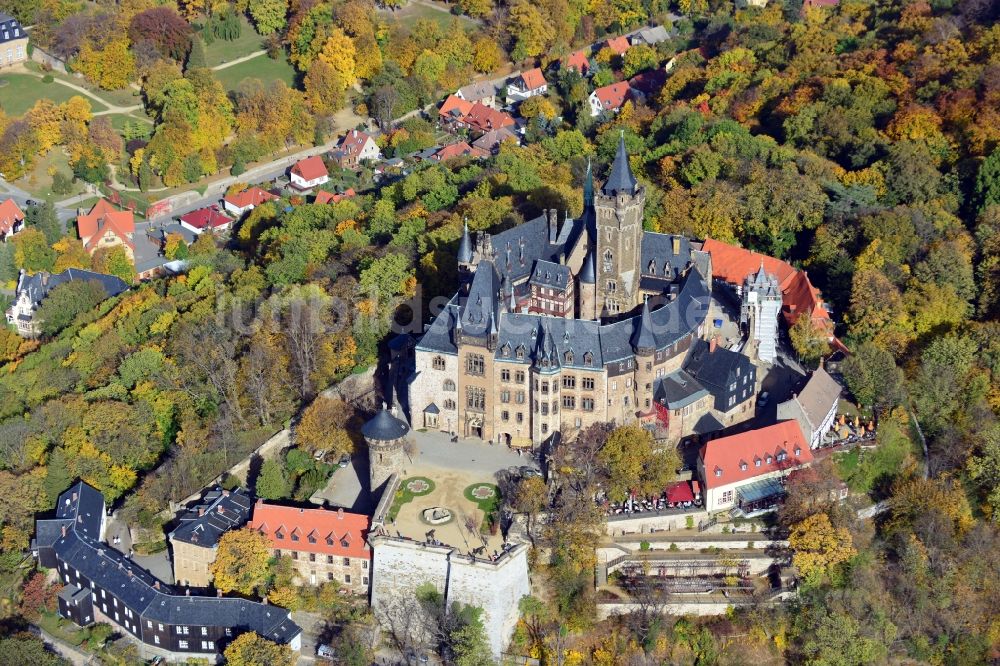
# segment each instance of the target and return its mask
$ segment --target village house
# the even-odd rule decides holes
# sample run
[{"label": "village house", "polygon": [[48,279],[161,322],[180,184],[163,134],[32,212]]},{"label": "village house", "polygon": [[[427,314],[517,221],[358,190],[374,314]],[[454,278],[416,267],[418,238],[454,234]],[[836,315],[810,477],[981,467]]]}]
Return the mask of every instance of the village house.
[{"label": "village house", "polygon": [[584,50],[579,50],[572,53],[561,61],[560,66],[561,69],[574,69],[583,76],[589,74],[592,68],[587,52]]},{"label": "village house", "polygon": [[814,371],[800,393],[793,395],[791,399],[779,404],[777,408],[777,416],[778,420],[793,419],[798,422],[809,443],[810,449],[816,449],[821,445],[825,434],[833,427],[842,390],[840,384],[829,375],[824,368],[820,367]]},{"label": "village house", "polygon": [[338,145],[337,149],[331,153],[331,158],[343,169],[356,170],[366,160],[374,161],[380,159],[381,153],[379,148],[373,137],[365,132],[355,129],[344,135]]},{"label": "village house", "polygon": [[219,540],[227,531],[241,527],[248,521],[254,502],[247,492],[238,488],[232,491],[215,488],[207,492],[196,505],[180,516],[178,526],[168,535],[172,556],[174,579],[176,584],[194,587],[208,587],[213,579],[211,567],[216,558]]},{"label": "village house", "polygon": [[604,113],[609,112],[613,113],[618,111],[625,102],[631,96],[631,89],[628,83],[623,81],[614,83],[594,90],[590,95],[588,99],[590,106],[590,112],[592,117],[597,117]]},{"label": "village house", "polygon": [[77,216],[78,234],[87,252],[92,255],[99,249],[109,248],[118,246],[123,247],[130,261],[135,262],[135,246],[133,239],[135,229],[134,216],[131,210],[117,210],[112,203],[102,198],[96,203],[88,214]]},{"label": "village house", "polygon": [[622,36],[608,39],[604,46],[606,48],[610,48],[617,56],[622,56],[631,46],[627,37]]},{"label": "village house", "polygon": [[522,101],[534,96],[543,95],[547,92],[548,88],[547,82],[540,68],[535,68],[521,73],[510,82],[507,87],[507,92],[508,100],[513,101]]},{"label": "village house", "polygon": [[371,524],[368,516],[346,512],[342,509],[310,509],[266,503],[257,500],[249,527],[267,536],[271,543],[275,557],[289,557],[297,570],[299,584],[316,586],[335,581],[352,594],[368,594],[371,571],[371,550],[366,538]]},{"label": "village house", "polygon": [[239,217],[265,202],[277,200],[279,197],[258,187],[254,186],[240,192],[226,196],[223,200],[223,205],[225,210],[235,216]]},{"label": "village house", "polygon": [[215,233],[221,233],[229,229],[233,220],[220,211],[217,205],[213,204],[184,214],[179,219],[182,227],[197,235],[207,231]]},{"label": "village house", "polygon": [[38,335],[40,322],[36,320],[35,313],[51,290],[60,285],[75,281],[95,281],[102,287],[108,299],[128,290],[129,285],[115,276],[74,268],[55,274],[42,271],[29,276],[22,268],[19,275],[14,302],[6,312],[6,321],[15,328],[21,337],[34,337]]},{"label": "village house", "polygon": [[784,496],[784,480],[792,471],[811,464],[814,459],[797,421],[791,420],[729,436],[711,440],[702,446],[699,454],[698,472],[705,490],[705,506],[708,511],[732,510],[734,515],[748,516],[773,508]]},{"label": "village house", "polygon": [[472,109],[474,102],[467,101],[456,95],[449,95],[442,104],[438,111],[439,122],[445,127],[452,127],[458,124]]},{"label": "village house", "polygon": [[339,202],[356,196],[356,192],[353,188],[349,188],[341,193],[335,193],[324,190],[317,192],[314,199],[315,204],[339,203]]},{"label": "village house", "polygon": [[310,190],[329,181],[329,173],[321,157],[317,156],[311,156],[297,162],[290,170],[290,181],[291,187],[303,192]]},{"label": "village house", "polygon": [[0,203],[0,240],[5,241],[15,234],[22,230],[24,226],[25,215],[24,214],[13,199],[8,199]]},{"label": "village house", "polygon": [[448,160],[463,156],[469,156],[479,158],[488,156],[490,152],[470,146],[466,141],[460,141],[442,147],[436,150],[428,159],[437,162],[444,162]]},{"label": "village house", "polygon": [[469,112],[459,121],[458,126],[466,128],[474,132],[484,133],[505,128],[514,128],[517,124],[509,114],[495,110],[479,103],[474,103]]},{"label": "village house", "polygon": [[639,30],[631,39],[631,45],[643,45],[654,46],[669,39],[669,34],[666,28],[660,24],[656,26],[648,27]]},{"label": "village house", "polygon": [[32,542],[32,552],[41,567],[50,568],[63,586],[58,595],[58,614],[82,628],[102,621],[112,624],[122,635],[137,645],[141,662],[158,657],[186,663],[193,658],[209,663],[218,663],[226,646],[242,633],[253,632],[268,640],[300,650],[302,632],[287,610],[273,605],[236,597],[191,595],[163,582],[103,541],[106,524],[106,507],[102,493],[80,480],[58,497],[54,517],[36,519],[36,534]]},{"label": "village house", "polygon": [[495,109],[497,108],[496,89],[492,82],[486,81],[468,84],[456,91],[455,96],[470,103],[478,102],[484,105]]},{"label": "village house", "polygon": [[475,148],[491,153],[496,152],[501,144],[506,141],[520,142],[518,135],[508,127],[503,127],[498,129],[489,131],[473,141],[471,145]]},{"label": "village house", "polygon": [[0,68],[12,66],[17,63],[23,62],[28,59],[28,36],[17,19],[4,12],[0,12]]}]

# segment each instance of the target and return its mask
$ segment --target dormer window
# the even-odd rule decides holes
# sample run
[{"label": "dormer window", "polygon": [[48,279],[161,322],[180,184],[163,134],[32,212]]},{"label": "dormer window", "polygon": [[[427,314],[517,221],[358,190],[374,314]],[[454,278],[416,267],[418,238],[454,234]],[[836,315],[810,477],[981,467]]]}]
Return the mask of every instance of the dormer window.
[{"label": "dormer window", "polygon": [[299,533],[297,529],[291,533],[291,540],[294,542],[298,542],[300,539]]},{"label": "dormer window", "polygon": [[282,529],[278,528],[275,533],[276,538],[280,540],[284,540],[284,533]]},{"label": "dormer window", "polygon": [[762,462],[760,458],[756,458],[754,459],[755,465],[755,467],[760,467]]},{"label": "dormer window", "polygon": [[766,458],[766,462],[767,464],[771,464],[773,459],[772,460],[772,456],[768,455]]},{"label": "dormer window", "polygon": [[350,543],[350,541],[345,537],[340,540],[341,546],[345,548],[349,547]]},{"label": "dormer window", "polygon": [[515,351],[516,358],[523,361],[525,354],[525,350],[523,345],[519,345]]},{"label": "dormer window", "polygon": [[584,364],[587,366],[592,366],[593,364],[593,356],[591,352],[586,352],[584,355]]},{"label": "dormer window", "polygon": [[315,544],[317,541],[315,534],[315,531],[312,531],[307,537],[308,542],[311,544]]},{"label": "dormer window", "polygon": [[326,544],[329,546],[333,546],[335,541],[335,538],[332,532],[326,538]]},{"label": "dormer window", "polygon": [[800,447],[797,447],[794,449],[794,453],[797,457],[801,455],[801,449]]},{"label": "dormer window", "polygon": [[653,275],[657,274],[656,273],[656,269],[655,260],[650,260],[648,267],[647,272]]},{"label": "dormer window", "polygon": [[502,354],[505,358],[509,358],[510,356],[510,347],[509,343],[505,344],[502,348]]},{"label": "dormer window", "polygon": [[567,364],[573,363],[574,359],[574,355],[571,351],[567,351],[564,356],[565,360]]},{"label": "dormer window", "polygon": [[745,461],[741,461],[740,463],[740,467],[741,471],[745,471],[748,469],[748,465]]},{"label": "dormer window", "polygon": [[722,469],[718,467],[716,467],[714,471],[716,477],[721,477],[722,475]]},{"label": "dormer window", "polygon": [[778,462],[783,461],[787,458],[787,454],[783,451],[781,451],[777,453],[777,458]]}]

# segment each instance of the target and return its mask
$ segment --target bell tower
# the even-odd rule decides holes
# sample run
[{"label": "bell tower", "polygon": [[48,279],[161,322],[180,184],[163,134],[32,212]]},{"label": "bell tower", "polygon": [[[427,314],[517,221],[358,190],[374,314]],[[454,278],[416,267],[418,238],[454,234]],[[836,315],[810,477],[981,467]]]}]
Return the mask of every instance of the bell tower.
[{"label": "bell tower", "polygon": [[643,212],[645,201],[645,188],[640,185],[631,170],[622,133],[609,177],[599,192],[594,193],[594,209],[596,225],[596,306],[601,317],[615,317],[622,313],[628,312],[640,304],[639,288]]}]

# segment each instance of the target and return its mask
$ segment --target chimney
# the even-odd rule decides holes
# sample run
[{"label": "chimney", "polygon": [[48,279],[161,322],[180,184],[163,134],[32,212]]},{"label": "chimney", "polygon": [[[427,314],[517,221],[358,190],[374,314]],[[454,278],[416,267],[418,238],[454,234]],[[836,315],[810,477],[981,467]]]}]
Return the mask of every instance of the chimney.
[{"label": "chimney", "polygon": [[718,337],[713,335],[709,342],[709,352],[714,353],[717,347]]},{"label": "chimney", "polygon": [[672,236],[672,247],[673,255],[677,256],[680,252],[680,238],[677,236]]},{"label": "chimney", "polygon": [[160,583],[158,580],[154,582],[154,589],[159,590],[160,590]]},{"label": "chimney", "polygon": [[198,516],[200,517],[204,516],[204,507],[199,507],[198,510]]},{"label": "chimney", "polygon": [[218,598],[222,598],[223,594],[221,590],[217,590],[217,596]]},{"label": "chimney", "polygon": [[190,588],[186,588],[185,593],[186,596],[190,596],[191,593]]},{"label": "chimney", "polygon": [[547,210],[549,229],[549,243],[554,245],[558,237],[558,212],[554,209]]},{"label": "chimney", "polygon": [[337,512],[338,521],[339,520],[343,520],[344,516],[344,510],[343,508],[339,508]]},{"label": "chimney", "polygon": [[63,525],[61,527],[61,536],[64,537],[65,537],[67,532],[66,527],[67,526]]},{"label": "chimney", "polygon": [[74,491],[72,495],[72,501],[75,502],[78,500],[78,493]]}]

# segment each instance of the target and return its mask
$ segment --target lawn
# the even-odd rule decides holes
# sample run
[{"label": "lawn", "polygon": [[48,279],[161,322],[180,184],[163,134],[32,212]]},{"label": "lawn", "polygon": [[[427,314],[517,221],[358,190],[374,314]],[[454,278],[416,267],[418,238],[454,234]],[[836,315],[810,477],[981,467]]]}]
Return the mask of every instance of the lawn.
[{"label": "lawn", "polygon": [[[428,478],[416,476],[403,480],[400,484],[388,513],[388,517],[392,522],[396,519],[402,506],[412,501],[414,498],[426,495],[434,491],[435,485],[433,481]],[[413,488],[409,487],[413,483]]]},{"label": "lawn", "polygon": [[217,39],[211,44],[205,44],[205,54],[208,67],[212,67],[250,54],[263,48],[263,39],[254,29],[247,19],[241,15],[241,33],[239,38],[229,41]]},{"label": "lawn", "polygon": [[467,32],[471,31],[476,27],[476,23],[468,17],[455,15],[448,12],[439,11],[425,5],[410,3],[400,10],[380,12],[390,22],[395,22],[411,29],[417,22],[423,19],[435,21],[440,25],[442,29],[447,29],[451,24],[453,20],[457,19]]},{"label": "lawn", "polygon": [[834,458],[839,476],[846,482],[852,491],[871,495],[875,499],[883,499],[892,481],[914,461],[914,444],[897,422],[887,418],[880,423],[877,438],[878,448],[865,450],[855,447],[848,451],[836,454]]},{"label": "lawn", "polygon": [[[54,82],[44,83],[34,75],[19,73],[0,74],[0,79],[8,83],[0,88],[0,106],[10,116],[19,116],[32,107],[37,100],[47,98],[58,104],[66,101],[79,93],[67,87]],[[93,106],[100,106],[89,100]],[[101,107],[94,110],[100,110],[106,107]]]},{"label": "lawn", "polygon": [[153,127],[153,121],[139,111],[132,114],[108,114],[106,116],[111,123],[112,127],[120,133],[124,132],[124,126],[127,121],[132,123],[141,122],[148,128],[150,133],[152,133]]},{"label": "lawn", "polygon": [[21,187],[38,197],[54,201],[62,200],[84,191],[86,184],[82,181],[78,180],[74,182],[72,191],[67,194],[55,194],[51,192],[52,178],[49,174],[50,168],[54,168],[65,175],[72,176],[72,171],[69,166],[67,157],[60,148],[54,147],[46,154],[37,159],[33,170],[16,182],[17,186]]},{"label": "lawn", "polygon": [[290,87],[294,86],[296,73],[293,67],[284,59],[280,58],[275,60],[263,55],[230,67],[215,71],[216,76],[226,90],[233,90],[237,88],[240,82],[246,78],[256,78],[266,82],[274,80],[282,80]]}]

